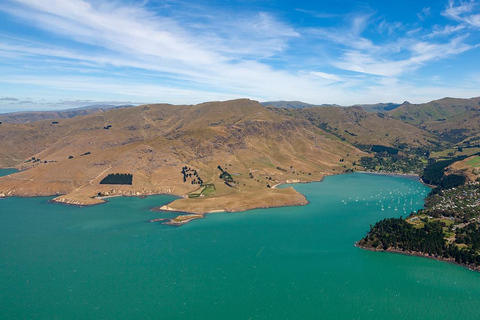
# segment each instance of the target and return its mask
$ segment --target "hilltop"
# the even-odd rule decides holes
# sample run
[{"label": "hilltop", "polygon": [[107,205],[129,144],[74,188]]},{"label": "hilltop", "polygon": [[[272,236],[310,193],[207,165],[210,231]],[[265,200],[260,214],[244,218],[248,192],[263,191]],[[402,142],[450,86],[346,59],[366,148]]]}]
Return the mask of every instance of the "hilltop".
[{"label": "hilltop", "polygon": [[[0,178],[0,195],[15,196],[59,195],[54,201],[82,205],[102,203],[102,196],[123,195],[174,194],[182,197],[163,209],[200,213],[243,210],[260,207],[306,204],[306,199],[292,188],[280,189],[271,188],[276,184],[288,182],[321,180],[323,176],[343,172],[350,168],[364,153],[335,136],[316,127],[308,121],[277,114],[255,101],[241,99],[231,101],[184,105],[153,104],[112,110],[58,121],[44,120],[26,124],[3,123],[0,127],[0,165],[4,167],[15,165],[21,172]],[[99,184],[108,174],[133,174],[132,185],[119,185]]]}]

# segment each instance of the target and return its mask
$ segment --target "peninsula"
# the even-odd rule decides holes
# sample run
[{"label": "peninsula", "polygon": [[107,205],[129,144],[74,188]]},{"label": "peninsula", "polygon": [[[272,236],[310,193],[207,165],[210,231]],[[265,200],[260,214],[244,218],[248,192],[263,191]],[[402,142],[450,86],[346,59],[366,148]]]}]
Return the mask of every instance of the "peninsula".
[{"label": "peninsula", "polygon": [[[105,198],[115,196],[143,196],[157,194],[173,194],[181,198],[155,210],[194,214],[187,217],[180,216],[172,223],[177,225],[202,217],[205,213],[239,211],[252,209],[308,204],[307,199],[292,188],[273,188],[279,184],[319,181],[325,176],[355,171],[365,171],[410,174],[421,174],[426,164],[443,156],[469,154],[475,151],[477,138],[480,132],[473,122],[478,120],[478,98],[466,99],[454,99],[448,98],[421,105],[404,104],[391,106],[387,109],[357,106],[348,107],[303,105],[299,109],[292,103],[262,103],[246,99],[188,105],[155,104],[96,110],[70,117],[61,117],[44,111],[40,116],[35,113],[4,115],[0,127],[0,167],[14,167],[20,171],[0,178],[0,197],[19,196],[56,196],[53,201],[61,203],[85,206],[103,203]],[[460,122],[465,126],[460,135],[456,127]],[[421,109],[421,121],[412,121]],[[440,120],[429,118],[440,114],[444,117]]]},{"label": "peninsula", "polygon": [[235,211],[270,207],[307,204],[306,198],[292,188],[278,189],[272,187],[279,183],[319,181],[326,175],[344,172],[352,167],[366,153],[307,121],[279,114],[255,101],[241,99],[232,101],[204,103],[197,105],[148,105],[116,109],[65,119],[44,120],[26,123],[3,123],[0,127],[1,166],[18,168],[20,172],[0,178],[0,196],[57,196],[53,201],[76,205],[91,205],[103,203],[105,197],[122,195],[133,196],[160,194],[172,194],[181,197],[162,209],[199,214],[218,211]]}]

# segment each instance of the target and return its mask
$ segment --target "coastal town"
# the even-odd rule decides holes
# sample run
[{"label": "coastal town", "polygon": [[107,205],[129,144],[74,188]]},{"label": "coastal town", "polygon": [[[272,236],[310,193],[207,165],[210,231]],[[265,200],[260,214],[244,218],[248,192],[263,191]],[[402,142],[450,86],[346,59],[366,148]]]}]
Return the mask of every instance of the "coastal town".
[{"label": "coastal town", "polygon": [[[430,164],[424,171],[425,179],[435,183],[434,188],[425,200],[424,208],[412,213],[404,219],[402,217],[398,218],[385,219],[376,223],[364,239],[358,242],[358,246],[371,250],[382,250],[422,256],[456,263],[480,272],[480,182],[478,178],[477,156],[459,160],[464,163],[474,164],[474,168],[469,168],[452,173],[452,168],[458,165],[458,161],[453,163],[445,160]],[[442,187],[448,179],[458,184],[453,187]],[[464,179],[457,178],[452,179],[446,173],[463,177]]]}]

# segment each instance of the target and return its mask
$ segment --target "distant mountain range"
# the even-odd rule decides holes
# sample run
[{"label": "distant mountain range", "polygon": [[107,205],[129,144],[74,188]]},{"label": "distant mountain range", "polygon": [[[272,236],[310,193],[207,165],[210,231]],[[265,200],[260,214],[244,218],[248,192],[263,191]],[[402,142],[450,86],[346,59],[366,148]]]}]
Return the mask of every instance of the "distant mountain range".
[{"label": "distant mountain range", "polygon": [[82,116],[94,113],[107,111],[108,110],[129,107],[134,105],[90,105],[85,107],[74,108],[56,111],[36,111],[16,112],[10,113],[0,114],[0,122],[9,123],[29,123],[41,120],[52,119],[61,119],[72,118],[78,116]]}]

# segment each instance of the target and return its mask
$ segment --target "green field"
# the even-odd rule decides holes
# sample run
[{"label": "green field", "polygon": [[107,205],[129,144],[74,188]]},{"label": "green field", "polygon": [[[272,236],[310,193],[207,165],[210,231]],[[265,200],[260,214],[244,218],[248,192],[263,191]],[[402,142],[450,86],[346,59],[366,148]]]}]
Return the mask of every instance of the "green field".
[{"label": "green field", "polygon": [[432,158],[438,158],[449,157],[453,155],[458,156],[465,155],[470,156],[476,153],[480,152],[480,148],[464,148],[462,152],[461,152],[456,149],[450,148],[452,149],[447,149],[437,152],[432,152],[430,156]]},{"label": "green field", "polygon": [[473,158],[468,160],[466,163],[467,165],[472,167],[475,168],[480,167],[480,156],[477,156]]},{"label": "green field", "polygon": [[209,196],[214,194],[216,191],[215,185],[213,184],[206,184],[203,189],[199,192],[198,191],[198,190],[188,194],[188,198],[197,198],[201,196],[201,195],[205,196]]}]

